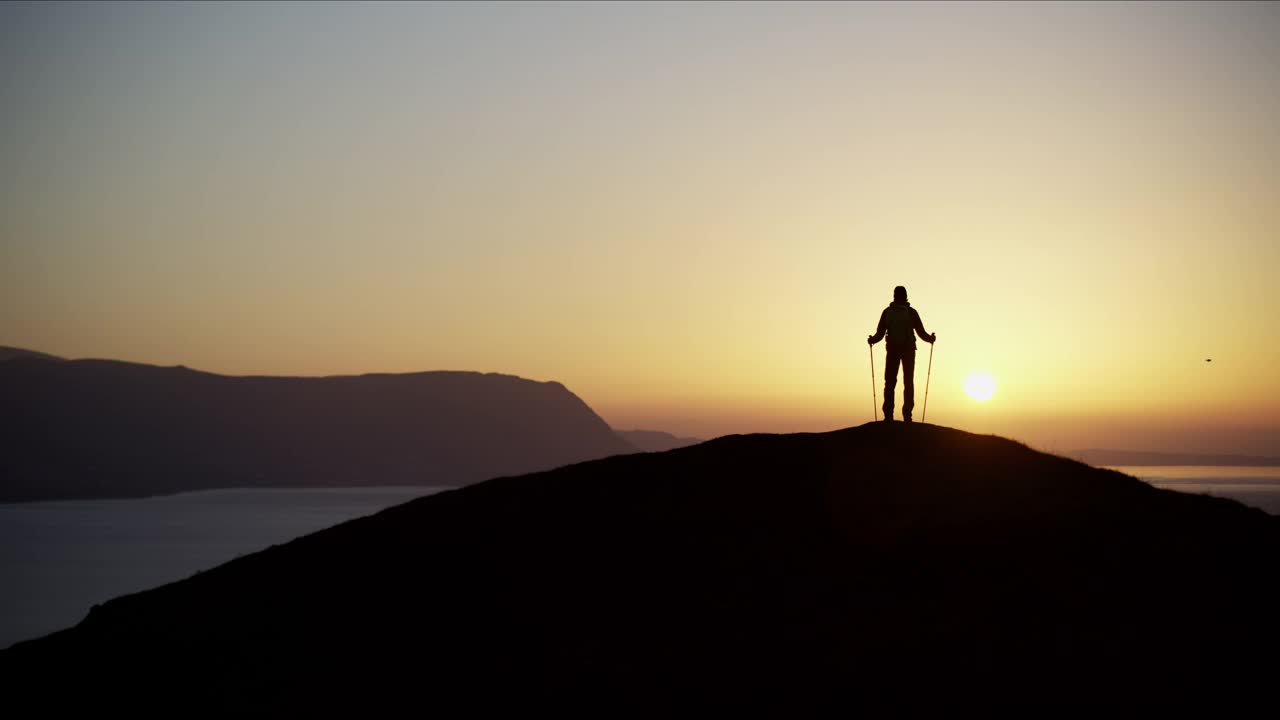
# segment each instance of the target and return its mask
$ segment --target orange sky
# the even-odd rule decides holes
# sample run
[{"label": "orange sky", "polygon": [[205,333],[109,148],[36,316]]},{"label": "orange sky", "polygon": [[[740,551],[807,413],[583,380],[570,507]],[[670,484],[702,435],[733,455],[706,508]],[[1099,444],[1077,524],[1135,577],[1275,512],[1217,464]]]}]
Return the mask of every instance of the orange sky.
[{"label": "orange sky", "polygon": [[[832,429],[872,419],[866,341],[895,284],[905,284],[928,329],[938,333],[927,419],[1064,450],[1087,445],[1280,453],[1280,336],[1275,332],[1280,216],[1280,13],[1276,5],[1188,4],[188,5],[136,4],[0,6],[0,244],[0,342],[73,357],[110,357],[236,374],[322,374],[474,368],[566,383],[616,427],[647,427],[685,434]],[[981,370],[997,378],[997,395],[980,405],[963,394],[964,378]],[[917,371],[922,405],[927,345]]]}]

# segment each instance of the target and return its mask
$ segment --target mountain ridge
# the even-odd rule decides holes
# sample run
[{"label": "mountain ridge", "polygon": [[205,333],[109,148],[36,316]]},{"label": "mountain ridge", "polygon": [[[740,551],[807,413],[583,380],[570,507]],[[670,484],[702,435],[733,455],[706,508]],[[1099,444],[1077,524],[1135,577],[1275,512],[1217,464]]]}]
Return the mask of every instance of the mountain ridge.
[{"label": "mountain ridge", "polygon": [[0,346],[0,362],[17,358],[40,359],[55,361],[64,361],[65,358],[41,352],[10,346]]},{"label": "mountain ridge", "polygon": [[1280,466],[1280,457],[1233,454],[1203,453],[1174,453],[1150,451],[1139,451],[1097,448],[1087,448],[1071,452],[1072,457],[1095,466],[1169,466],[1185,465],[1265,467]]},{"label": "mountain ridge", "polygon": [[8,406],[0,418],[0,502],[96,497],[134,497],[202,489],[237,487],[355,487],[374,484],[451,486],[632,451],[585,402],[558,382],[539,382],[499,373],[432,371],[313,377],[219,375],[179,366],[166,367],[102,359],[52,361],[34,357],[17,357],[0,363],[0,394]]},{"label": "mountain ridge", "polygon": [[660,452],[700,443],[706,441],[702,438],[682,437],[662,431],[635,429],[631,430],[614,430],[617,434],[629,443],[642,451],[649,452]]}]

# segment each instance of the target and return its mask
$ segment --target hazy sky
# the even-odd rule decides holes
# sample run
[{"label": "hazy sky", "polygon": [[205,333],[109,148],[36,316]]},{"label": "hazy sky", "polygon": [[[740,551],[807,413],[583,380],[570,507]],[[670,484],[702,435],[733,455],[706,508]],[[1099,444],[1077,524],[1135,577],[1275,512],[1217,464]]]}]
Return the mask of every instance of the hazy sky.
[{"label": "hazy sky", "polygon": [[[928,329],[938,333],[927,419],[965,429],[1006,434],[1052,450],[1091,446],[1280,452],[1280,293],[1280,5],[1197,4],[304,4],[0,4],[0,342],[71,357],[108,357],[236,374],[326,374],[453,369],[492,371],[563,382],[615,425],[696,434],[834,429],[872,419],[866,339],[896,284],[905,284]],[[979,370],[997,378],[997,395],[981,405],[963,393],[963,379]],[[922,343],[917,374],[919,419],[929,351]],[[876,346],[877,386],[885,357]]]}]

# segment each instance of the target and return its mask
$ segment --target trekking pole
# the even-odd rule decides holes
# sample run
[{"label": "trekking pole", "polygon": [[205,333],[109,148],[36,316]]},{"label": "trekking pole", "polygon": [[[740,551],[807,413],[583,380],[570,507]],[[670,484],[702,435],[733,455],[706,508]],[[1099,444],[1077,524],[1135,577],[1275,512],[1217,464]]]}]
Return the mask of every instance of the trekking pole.
[{"label": "trekking pole", "polygon": [[926,383],[926,390],[925,401],[921,419],[922,423],[925,422],[925,418],[927,417],[927,403],[929,386],[929,382],[931,378],[931,366],[935,341],[934,343],[930,343],[931,348]]},{"label": "trekking pole", "polygon": [[878,422],[878,413],[876,409],[875,380],[874,382],[874,358],[872,345],[868,344],[871,375],[871,382],[873,406],[873,419]]}]

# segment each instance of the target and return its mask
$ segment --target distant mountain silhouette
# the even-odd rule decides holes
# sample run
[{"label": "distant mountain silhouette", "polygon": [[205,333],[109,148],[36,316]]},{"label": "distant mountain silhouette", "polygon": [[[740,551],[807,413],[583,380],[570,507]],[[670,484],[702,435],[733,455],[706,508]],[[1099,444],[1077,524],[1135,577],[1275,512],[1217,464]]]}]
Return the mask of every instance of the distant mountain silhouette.
[{"label": "distant mountain silhouette", "polygon": [[705,441],[699,438],[679,437],[666,432],[643,430],[615,430],[621,438],[642,451],[649,452],[660,452],[700,443]]},{"label": "distant mountain silhouette", "polygon": [[1205,453],[1173,453],[1102,449],[1093,448],[1075,451],[1071,456],[1092,465],[1101,466],[1163,466],[1186,465],[1217,466],[1280,466],[1280,458],[1243,455],[1209,454]]},{"label": "distant mountain silhouette", "polygon": [[533,382],[513,376],[464,372],[433,372],[324,377],[231,377],[189,370],[104,360],[53,361],[24,355],[0,362],[0,501],[101,497],[126,497],[225,487],[300,487],[390,485],[458,485],[632,451],[584,402],[557,382]]},{"label": "distant mountain silhouette", "polygon": [[825,434],[731,436],[668,452],[625,455],[479,484],[414,501],[240,559],[177,583],[99,605],[77,627],[0,652],[7,706],[32,704],[43,711],[182,708],[231,712],[460,712],[567,710],[668,715],[704,707],[805,717],[823,710],[891,709],[897,714],[931,704],[973,709],[1002,703],[1128,705],[1237,702],[1271,693],[1277,669],[1280,519],[1229,500],[1160,490],[1127,476],[1040,453],[1008,440],[922,424],[879,423]]},{"label": "distant mountain silhouette", "polygon": [[64,358],[44,353],[7,346],[0,346],[0,362],[16,358],[33,358],[49,360],[64,360]]}]

